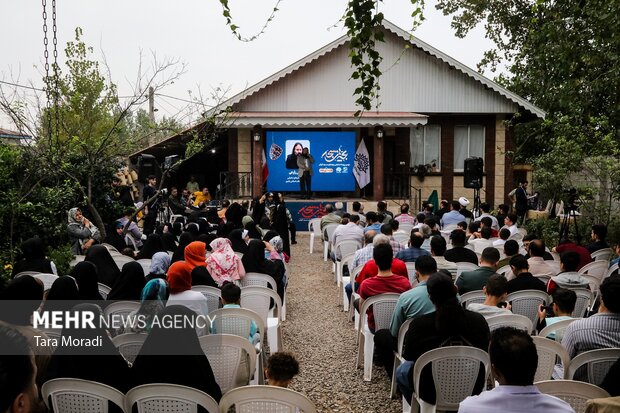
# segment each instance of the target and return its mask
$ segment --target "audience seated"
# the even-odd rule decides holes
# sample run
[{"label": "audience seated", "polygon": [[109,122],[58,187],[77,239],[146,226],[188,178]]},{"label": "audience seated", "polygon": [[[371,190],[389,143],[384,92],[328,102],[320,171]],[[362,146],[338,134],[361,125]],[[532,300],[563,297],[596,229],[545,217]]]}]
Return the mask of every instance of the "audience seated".
[{"label": "audience seated", "polygon": [[142,290],[140,297],[140,305],[139,309],[131,313],[130,316],[144,319],[144,323],[134,323],[117,329],[116,334],[129,333],[149,333],[153,326],[153,320],[166,306],[170,291],[167,281],[160,278],[156,278],[148,281]]},{"label": "audience seated", "polygon": [[[344,225],[340,225],[334,230],[332,243],[335,244],[342,240],[352,240],[357,241],[361,243],[363,242],[364,231],[359,225],[359,215],[351,215],[348,222]],[[336,259],[340,260],[342,258],[340,255],[340,251],[336,251]]]},{"label": "audience seated", "polygon": [[79,293],[76,281],[72,276],[62,276],[55,280],[52,285],[43,304],[42,311],[68,311],[79,302]]},{"label": "audience seated", "polygon": [[483,201],[480,205],[480,209],[481,209],[483,213],[477,218],[476,217],[476,221],[479,221],[483,218],[487,217],[491,219],[491,223],[490,225],[493,230],[498,231],[500,228],[498,223],[498,219],[494,216],[490,214],[491,207],[489,203]]},{"label": "audience seated", "polygon": [[397,215],[393,218],[400,223],[414,225],[415,221],[415,218],[409,214],[410,205],[407,203],[405,203],[400,206],[400,214]]},{"label": "audience seated", "polygon": [[23,242],[21,246],[21,259],[14,264],[11,274],[12,278],[17,274],[24,271],[32,271],[44,273],[50,273],[57,274],[56,267],[53,262],[46,258],[45,251],[45,246],[40,238],[33,237]]},{"label": "audience seated", "polygon": [[272,260],[266,258],[265,254],[266,250],[266,245],[263,241],[257,240],[250,240],[248,247],[248,252],[242,257],[241,261],[246,273],[253,272],[261,273],[269,275],[276,281],[277,287],[277,292],[281,299],[284,299],[285,285],[285,269],[284,264],[279,258],[277,253],[270,244],[269,251],[270,256],[275,253],[276,259]]},{"label": "audience seated", "polygon": [[190,231],[185,231],[180,235],[178,244],[177,248],[174,252],[171,259],[171,263],[184,260],[185,249],[190,243],[194,241],[194,236]]},{"label": "audience seated", "polygon": [[[321,235],[326,225],[337,223],[338,225],[341,221],[343,219],[338,215],[334,213],[334,208],[332,204],[326,204],[325,209],[326,214],[321,218],[320,223]],[[322,234],[320,239],[324,239],[323,238]]]},{"label": "audience seated", "polygon": [[2,351],[0,355],[0,397],[0,412],[9,413],[29,413],[41,411],[37,386],[35,381],[36,369],[32,351],[26,338],[18,331],[12,327],[0,325],[0,347]]},{"label": "audience seated", "polygon": [[545,242],[539,239],[535,239],[530,242],[528,248],[529,253],[530,257],[528,260],[529,268],[530,273],[535,276],[546,275],[555,275],[555,270],[545,262],[544,258],[545,252]]},{"label": "audience seated", "polygon": [[546,290],[546,284],[541,279],[537,278],[528,272],[529,266],[528,260],[523,256],[519,255],[515,255],[510,260],[510,266],[514,277],[507,283],[507,291],[509,294],[517,291],[526,290],[539,290],[545,292]]},{"label": "audience seated", "polygon": [[72,268],[69,275],[74,279],[77,285],[79,294],[79,300],[83,302],[97,302],[103,300],[98,288],[97,274],[98,272],[97,267],[91,262],[84,261],[76,264],[76,266]]},{"label": "audience seated", "polygon": [[562,239],[559,243],[553,250],[561,255],[562,253],[567,252],[574,252],[578,254],[580,258],[578,262],[577,268],[574,270],[576,271],[580,270],[584,266],[592,261],[591,253],[584,247],[574,242],[569,239]]},{"label": "audience seated", "polygon": [[589,281],[577,273],[578,264],[580,259],[579,254],[573,251],[566,251],[560,255],[560,273],[550,279],[547,285],[547,293],[552,294],[557,287],[568,288],[589,288]]},{"label": "audience seated", "polygon": [[[355,279],[356,286],[359,286],[365,280],[375,276],[380,272],[377,264],[374,259],[371,259],[365,263],[364,266]],[[408,278],[408,271],[405,263],[401,260],[397,258],[392,258],[391,270],[393,274]],[[389,245],[389,238],[383,234],[379,234],[373,238],[373,256],[374,254],[374,248],[382,244]]]},{"label": "audience seated", "polygon": [[460,276],[456,281],[456,285],[458,288],[460,295],[470,291],[482,290],[491,275],[495,274],[496,265],[499,260],[499,252],[494,247],[490,247],[484,249],[481,255],[480,262],[480,267],[475,270],[462,272]]},{"label": "audience seated", "polygon": [[134,261],[135,262],[129,262],[124,265],[121,272],[121,276],[119,277],[106,298],[108,300],[123,300],[136,301],[140,299],[141,292],[145,285],[146,281],[143,269],[139,263]]},{"label": "audience seated", "polygon": [[609,244],[606,242],[607,232],[607,227],[603,224],[593,224],[591,230],[591,237],[592,243],[587,246],[587,250],[592,254],[592,253],[602,249],[610,248]]},{"label": "audience seated", "polygon": [[518,218],[516,214],[509,214],[505,217],[504,222],[504,226],[508,228],[511,234],[511,236],[514,235],[518,232],[517,223]]},{"label": "audience seated", "polygon": [[374,232],[379,234],[382,223],[378,222],[379,218],[376,212],[372,211],[369,211],[366,215],[366,220],[367,224],[365,228],[363,229],[364,233],[366,233],[370,231],[374,231]]},{"label": "audience seated", "polygon": [[447,260],[444,256],[447,247],[445,239],[441,235],[436,235],[431,238],[431,256],[436,260],[438,270],[446,270],[455,280],[457,273],[457,265],[453,262]]},{"label": "audience seated", "polygon": [[519,245],[517,241],[513,240],[507,240],[503,247],[505,257],[498,262],[497,267],[500,268],[504,266],[509,264],[511,259],[515,256],[519,254]]},{"label": "audience seated", "polygon": [[389,244],[391,245],[393,251],[393,255],[395,256],[401,251],[405,249],[405,247],[399,242],[394,239],[393,234],[393,230],[392,226],[388,223],[386,223],[381,226],[380,233],[386,236],[387,236],[389,240]]},{"label": "audience seated", "polygon": [[234,252],[238,252],[244,254],[247,252],[247,241],[249,241],[249,237],[245,231],[240,229],[235,229],[229,233],[228,238],[231,242],[231,246]]},{"label": "audience seated", "polygon": [[463,215],[461,215],[459,211],[460,209],[460,205],[458,201],[452,201],[450,205],[451,207],[450,211],[442,215],[440,222],[441,228],[450,228],[455,226],[463,220]]},{"label": "audience seated", "polygon": [[452,248],[447,250],[444,256],[448,261],[455,262],[468,262],[478,266],[479,261],[477,256],[475,252],[465,247],[466,239],[466,232],[460,229],[452,230],[450,237]]},{"label": "audience seated", "polygon": [[146,282],[156,278],[166,278],[166,273],[171,264],[171,259],[170,255],[166,252],[158,252],[153,255],[151,260],[151,264],[149,270],[149,274],[146,275]]},{"label": "audience seated", "polygon": [[506,228],[502,228],[499,232],[499,239],[494,240],[492,246],[496,247],[497,248],[502,248],[508,240],[510,236],[510,231]]},{"label": "audience seated", "polygon": [[[572,313],[574,310],[577,298],[576,293],[571,290],[561,288],[557,288],[552,295],[553,301],[551,306],[552,313],[547,315],[547,308],[541,305],[538,314],[538,331],[542,330],[545,327],[560,321],[567,320],[572,318]],[[546,338],[555,339],[555,333],[550,333]]]},{"label": "audience seated", "polygon": [[506,302],[507,294],[507,280],[503,275],[493,274],[488,279],[483,289],[485,296],[485,301],[482,303],[470,303],[467,307],[468,310],[482,314],[486,319],[493,316],[507,314],[512,314],[510,308],[510,304]]},{"label": "audience seated", "polygon": [[[232,249],[230,240],[223,238],[218,238],[210,243],[212,252],[206,260],[206,268],[219,288],[226,282],[237,282],[245,276],[246,272],[243,264],[239,258]],[[193,243],[185,249],[192,247]]]},{"label": "audience seated", "polygon": [[[208,359],[201,349],[196,332],[191,323],[183,322],[163,328],[160,324],[155,325],[149,334],[132,366],[133,386],[152,383],[171,383],[195,388],[208,394],[218,402],[222,397],[221,390],[215,379],[211,366]],[[169,305],[158,315],[162,318],[167,317],[181,317],[181,319],[195,319],[196,313],[185,307],[177,305]]]},{"label": "audience seated", "polygon": [[276,352],[271,355],[267,361],[267,366],[265,369],[265,375],[268,381],[268,385],[287,388],[292,380],[299,372],[299,364],[298,362],[292,353],[284,352]]},{"label": "audience seated", "polygon": [[99,245],[94,245],[88,249],[84,262],[91,262],[97,267],[97,281],[107,286],[112,287],[120,276],[121,275],[117,265],[105,246]]},{"label": "audience seated", "polygon": [[414,262],[421,256],[430,255],[429,251],[421,248],[424,241],[424,237],[419,230],[412,230],[410,234],[409,247],[402,250],[395,255],[396,258],[402,261],[407,262]]},{"label": "audience seated", "polygon": [[141,248],[136,257],[136,259],[151,259],[153,255],[157,252],[166,252],[161,236],[161,235],[155,233],[148,235],[148,236],[142,248]]},{"label": "audience seated", "polygon": [[[487,351],[489,342],[489,328],[483,316],[462,308],[457,298],[457,292],[450,276],[441,271],[430,276],[427,282],[427,287],[431,302],[435,305],[436,311],[414,318],[405,336],[403,356],[406,361],[398,367],[397,372],[398,387],[406,400],[411,401],[413,389],[413,365],[420,356],[429,350],[450,345],[468,345]],[[431,366],[427,365],[422,372],[420,386],[420,396],[426,403],[435,404],[436,398]],[[484,388],[485,382],[484,372],[480,371],[474,391],[477,395]]]},{"label": "audience seated", "polygon": [[168,270],[167,277],[170,289],[170,294],[166,306],[184,306],[191,310],[196,314],[206,316],[208,312],[207,300],[201,292],[191,290],[192,283],[190,270],[188,265],[183,261],[179,261],[172,264]]},{"label": "audience seated", "polygon": [[[241,288],[233,283],[227,282],[221,287],[221,300],[222,308],[241,308],[240,304],[241,294]],[[260,343],[260,335],[258,332],[257,326],[255,322],[251,320],[250,329],[250,333],[248,337],[249,341],[255,344]],[[211,326],[211,334],[217,334],[216,326]]]},{"label": "audience seated", "polygon": [[[134,243],[138,249],[143,247],[143,241],[144,236],[142,231],[134,221],[131,222],[125,234],[127,236],[131,237]],[[125,209],[121,218],[115,222],[122,224],[123,230],[127,223],[131,218],[135,211],[136,208],[130,207]],[[123,236],[123,241],[127,246],[127,244]]]},{"label": "audience seated", "polygon": [[473,234],[469,239],[468,244],[474,247],[475,252],[480,252],[489,247],[493,247],[493,241],[490,240],[492,233],[491,227],[483,227],[477,232]]},{"label": "audience seated", "polygon": [[570,413],[574,411],[569,404],[553,396],[542,394],[533,383],[538,364],[538,356],[536,347],[532,339],[526,332],[510,327],[500,327],[493,332],[490,345],[488,350],[490,358],[492,372],[499,385],[493,389],[476,396],[470,396],[460,403],[458,413],[488,413],[500,411],[504,413],[539,412]]},{"label": "audience seated", "polygon": [[427,281],[429,277],[437,271],[437,264],[434,259],[428,256],[421,256],[416,263],[416,279],[418,283],[415,287],[402,293],[396,305],[392,318],[390,328],[376,331],[374,336],[375,352],[378,356],[379,361],[385,368],[388,376],[392,376],[393,362],[393,353],[396,349],[399,332],[402,325],[406,320],[435,311],[435,307],[429,297],[427,287]]}]

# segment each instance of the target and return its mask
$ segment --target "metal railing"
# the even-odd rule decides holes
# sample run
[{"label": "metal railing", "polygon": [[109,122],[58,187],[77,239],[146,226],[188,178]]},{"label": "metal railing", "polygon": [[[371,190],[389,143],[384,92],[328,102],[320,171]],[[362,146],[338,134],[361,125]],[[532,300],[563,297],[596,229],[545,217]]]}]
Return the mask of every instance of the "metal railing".
[{"label": "metal railing", "polygon": [[392,173],[388,172],[384,174],[384,198],[387,199],[401,200],[409,203],[412,210],[417,210],[418,211],[422,209],[421,189],[411,185],[411,174],[407,173]]},{"label": "metal railing", "polygon": [[223,172],[220,172],[218,189],[215,196],[219,199],[228,199],[251,198],[252,194],[252,172],[234,172],[227,171]]}]

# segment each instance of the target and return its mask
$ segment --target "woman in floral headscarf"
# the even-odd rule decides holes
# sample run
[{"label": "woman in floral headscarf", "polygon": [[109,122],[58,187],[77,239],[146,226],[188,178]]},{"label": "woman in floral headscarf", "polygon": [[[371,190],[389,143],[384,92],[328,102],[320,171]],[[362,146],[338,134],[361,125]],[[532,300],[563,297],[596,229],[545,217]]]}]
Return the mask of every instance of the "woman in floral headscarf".
[{"label": "woman in floral headscarf", "polygon": [[67,230],[70,238],[71,246],[71,252],[75,255],[82,255],[92,245],[96,242],[100,242],[101,238],[98,228],[82,215],[81,209],[75,207],[68,210],[68,223]]},{"label": "woman in floral headscarf", "polygon": [[206,262],[208,271],[215,282],[221,287],[224,282],[232,282],[237,281],[244,277],[246,272],[240,258],[235,253],[232,249],[230,240],[223,238],[218,238],[211,242],[212,254],[208,257]]}]

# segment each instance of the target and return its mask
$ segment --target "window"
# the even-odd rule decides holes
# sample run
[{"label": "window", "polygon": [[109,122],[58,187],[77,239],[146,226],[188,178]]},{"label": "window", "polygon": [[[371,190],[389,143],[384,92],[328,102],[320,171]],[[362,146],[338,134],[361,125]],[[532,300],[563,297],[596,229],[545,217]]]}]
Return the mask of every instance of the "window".
[{"label": "window", "polygon": [[454,171],[464,172],[464,160],[469,157],[480,157],[484,158],[485,134],[485,129],[483,126],[475,125],[466,125],[464,126],[455,126],[454,133]]},{"label": "window", "polygon": [[440,167],[440,154],[441,128],[437,125],[426,125],[422,127],[411,128],[410,137],[410,151],[411,155],[410,162],[410,166],[413,167],[420,165],[430,164],[431,166],[435,165],[438,171]]}]

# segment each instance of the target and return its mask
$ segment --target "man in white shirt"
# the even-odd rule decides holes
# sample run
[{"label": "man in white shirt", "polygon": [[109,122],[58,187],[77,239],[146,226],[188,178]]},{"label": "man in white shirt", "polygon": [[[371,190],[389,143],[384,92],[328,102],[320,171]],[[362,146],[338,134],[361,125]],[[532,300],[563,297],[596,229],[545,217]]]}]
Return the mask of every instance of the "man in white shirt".
[{"label": "man in white shirt", "polygon": [[479,217],[475,219],[475,221],[479,221],[484,217],[488,217],[492,220],[492,224],[491,226],[493,230],[498,230],[500,229],[497,218],[494,216],[490,214],[490,206],[491,205],[486,202],[484,202],[480,204],[480,208],[483,212]]},{"label": "man in white shirt", "polygon": [[528,250],[530,257],[528,260],[529,267],[529,271],[532,275],[536,276],[547,275],[552,276],[556,275],[556,271],[544,261],[545,247],[544,241],[536,239],[531,241],[528,247]]},{"label": "man in white shirt", "polygon": [[492,373],[500,385],[491,390],[483,392],[479,395],[467,397],[459,406],[458,413],[493,413],[497,412],[508,413],[537,412],[552,413],[575,413],[570,405],[559,398],[541,393],[533,383],[538,363],[538,356],[535,344],[528,333],[511,327],[500,327],[492,333],[489,351]]},{"label": "man in white shirt", "polygon": [[449,272],[453,280],[456,278],[457,272],[457,267],[456,263],[446,260],[444,256],[447,246],[445,239],[442,236],[436,235],[431,238],[430,244],[431,254],[437,264],[437,270],[445,270]]},{"label": "man in white shirt", "polygon": [[[343,240],[352,240],[359,241],[361,245],[363,242],[363,229],[358,225],[359,221],[359,215],[351,215],[347,224],[343,225],[339,225],[334,231],[332,236],[334,245]],[[339,261],[342,257],[340,256],[340,252],[339,249],[336,253],[336,257]],[[349,214],[344,214],[346,218]]]},{"label": "man in white shirt", "polygon": [[[476,303],[472,303],[467,306],[468,310],[480,313],[482,315],[487,319],[492,316],[508,314],[512,314],[509,304],[506,303],[507,291],[507,280],[503,275],[493,274],[488,279],[483,289],[485,296],[485,300],[482,304]],[[503,302],[504,306],[500,307],[501,306]]]},{"label": "man in white shirt", "polygon": [[504,220],[504,225],[510,230],[511,236],[517,233],[518,232],[517,223],[517,216],[514,214],[508,214]]}]

